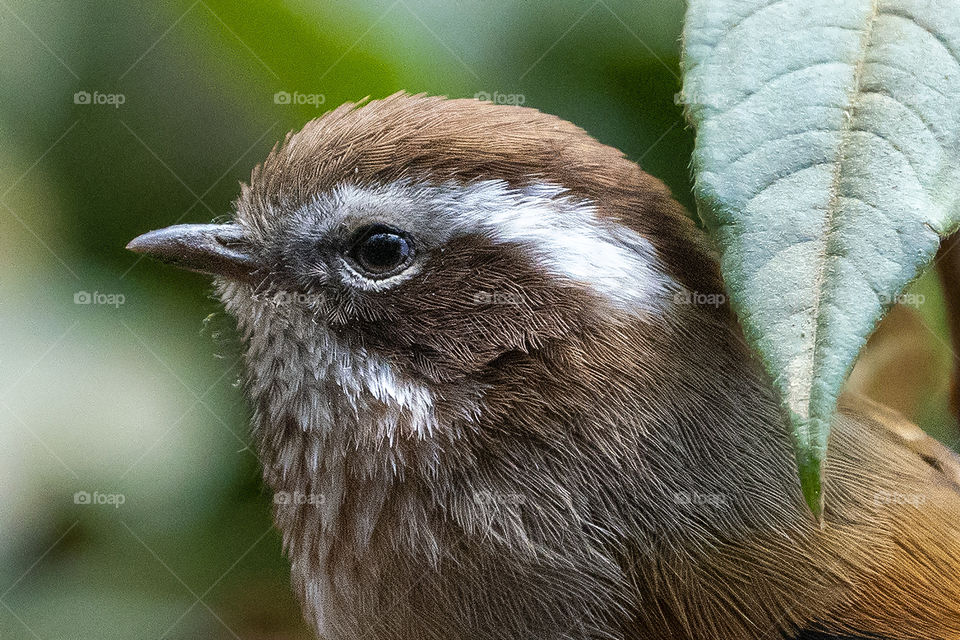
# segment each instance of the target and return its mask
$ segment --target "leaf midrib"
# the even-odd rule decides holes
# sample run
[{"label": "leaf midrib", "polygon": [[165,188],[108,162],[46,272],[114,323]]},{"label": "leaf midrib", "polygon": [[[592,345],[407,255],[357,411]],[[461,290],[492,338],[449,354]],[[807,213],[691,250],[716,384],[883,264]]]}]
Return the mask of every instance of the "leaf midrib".
[{"label": "leaf midrib", "polygon": [[810,347],[808,360],[804,368],[806,416],[809,420],[812,397],[813,376],[819,350],[817,340],[822,321],[820,309],[825,287],[828,262],[830,257],[829,250],[836,232],[834,220],[840,201],[840,186],[846,158],[847,148],[853,136],[855,115],[862,95],[861,88],[867,55],[876,21],[880,15],[879,0],[871,0],[870,13],[862,35],[857,59],[854,67],[852,83],[847,106],[844,110],[844,119],[842,124],[826,210],[825,230],[824,237],[816,262],[813,307],[811,311],[813,323],[809,340]]}]

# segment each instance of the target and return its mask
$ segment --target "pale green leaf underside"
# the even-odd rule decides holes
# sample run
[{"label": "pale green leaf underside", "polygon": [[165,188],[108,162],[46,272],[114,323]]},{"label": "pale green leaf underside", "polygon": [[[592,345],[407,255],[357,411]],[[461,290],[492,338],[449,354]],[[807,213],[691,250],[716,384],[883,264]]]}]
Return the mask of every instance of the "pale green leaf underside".
[{"label": "pale green leaf underside", "polygon": [[701,212],[722,251],[722,266],[730,295],[751,343],[757,348],[785,399],[800,452],[821,460],[826,450],[828,429],[840,388],[859,350],[889,302],[934,258],[940,235],[957,227],[960,219],[960,6],[959,0],[880,1],[858,0],[690,0],[684,35],[684,98],[697,134],[694,154],[695,188]]}]

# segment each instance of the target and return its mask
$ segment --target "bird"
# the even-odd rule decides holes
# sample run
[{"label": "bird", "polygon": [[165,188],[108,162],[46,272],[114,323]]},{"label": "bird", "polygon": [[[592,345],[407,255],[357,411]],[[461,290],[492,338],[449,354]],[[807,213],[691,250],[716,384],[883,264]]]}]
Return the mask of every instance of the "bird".
[{"label": "bird", "polygon": [[274,493],[274,518],[291,565],[291,585],[314,632],[326,640],[625,640],[636,639],[931,640],[960,638],[960,458],[897,413],[862,397],[844,396],[836,413],[825,470],[826,507],[820,522],[805,506],[778,395],[744,337],[726,296],[715,249],[663,183],[574,124],[529,107],[402,93],[336,107],[278,143],[242,187],[227,223],[181,224],[140,235],[128,249],[214,278],[214,286],[244,345],[244,387],[265,482]]}]

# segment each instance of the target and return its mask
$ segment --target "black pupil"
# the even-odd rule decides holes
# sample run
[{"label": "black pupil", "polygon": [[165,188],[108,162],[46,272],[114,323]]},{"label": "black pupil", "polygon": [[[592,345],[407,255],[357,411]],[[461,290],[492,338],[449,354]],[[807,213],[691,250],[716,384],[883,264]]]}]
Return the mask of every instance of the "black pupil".
[{"label": "black pupil", "polygon": [[402,265],[408,258],[410,254],[410,248],[406,239],[398,233],[390,230],[377,229],[368,233],[358,246],[355,255],[357,263],[366,270],[375,274],[380,274],[392,271]]}]

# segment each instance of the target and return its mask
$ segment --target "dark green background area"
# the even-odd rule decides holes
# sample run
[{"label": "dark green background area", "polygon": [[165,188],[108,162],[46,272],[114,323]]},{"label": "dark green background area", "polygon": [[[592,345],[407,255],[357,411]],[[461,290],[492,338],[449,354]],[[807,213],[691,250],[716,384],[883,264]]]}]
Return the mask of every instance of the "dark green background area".
[{"label": "dark green background area", "polygon": [[[667,183],[683,203],[692,208],[688,161],[693,139],[677,104],[679,37],[684,7],[679,1],[527,1],[237,2],[205,0],[143,4],[117,1],[35,2],[0,0],[0,441],[0,638],[309,638],[288,585],[289,576],[247,433],[247,411],[237,384],[240,347],[205,278],[142,261],[122,248],[143,231],[180,222],[204,222],[229,214],[240,181],[285,133],[341,103],[403,90],[458,97],[499,94],[571,120],[604,142],[615,146]],[[917,287],[927,298],[916,314],[927,331],[930,381],[912,416],[927,425],[949,425],[944,408],[949,356],[935,284],[927,277]],[[277,104],[276,92],[323,95],[321,106]],[[123,496],[123,505],[74,503],[77,491]],[[123,105],[75,104],[74,94],[122,94]],[[111,296],[123,304],[77,304],[81,292]]]}]

